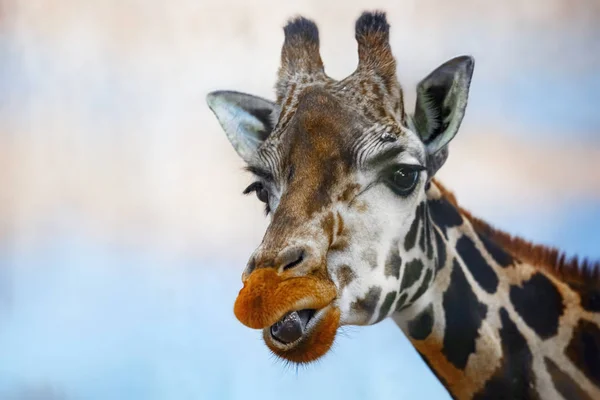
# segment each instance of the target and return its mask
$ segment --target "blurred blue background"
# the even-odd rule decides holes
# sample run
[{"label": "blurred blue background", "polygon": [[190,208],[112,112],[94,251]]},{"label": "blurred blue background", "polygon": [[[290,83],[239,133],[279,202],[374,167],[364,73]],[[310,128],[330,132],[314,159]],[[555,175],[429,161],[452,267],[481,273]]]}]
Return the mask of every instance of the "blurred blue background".
[{"label": "blurred blue background", "polygon": [[242,327],[231,312],[247,257],[260,241],[266,225],[259,202],[240,195],[250,178],[203,100],[208,90],[235,89],[271,98],[286,19],[299,13],[316,20],[321,30],[322,55],[329,75],[340,79],[353,71],[357,60],[352,24],[364,9],[385,9],[392,26],[392,43],[409,109],[414,102],[414,85],[438,65],[457,54],[473,54],[476,64],[469,107],[461,131],[451,145],[450,158],[438,176],[468,209],[509,232],[589,258],[600,258],[600,47],[600,7],[597,1],[538,0],[494,2],[428,0],[372,1],[348,0],[342,5],[319,1],[265,2],[176,0],[79,2],[75,0],[3,1],[0,8],[0,399],[36,399],[392,399],[405,398],[448,399],[446,393],[391,320],[369,327],[343,329],[332,352],[314,365],[297,369],[272,358],[258,332]]}]

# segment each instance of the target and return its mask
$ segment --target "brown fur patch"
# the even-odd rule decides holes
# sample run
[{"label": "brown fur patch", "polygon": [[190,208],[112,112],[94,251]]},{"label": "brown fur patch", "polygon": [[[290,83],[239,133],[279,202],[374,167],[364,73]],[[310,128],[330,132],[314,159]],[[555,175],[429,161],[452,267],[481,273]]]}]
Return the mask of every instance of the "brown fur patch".
[{"label": "brown fur patch", "polygon": [[441,381],[445,382],[449,391],[457,398],[465,398],[477,388],[469,387],[469,383],[463,371],[457,368],[451,363],[450,363],[442,352],[443,344],[433,336],[436,335],[432,335],[423,341],[411,339],[412,343],[419,352],[427,361],[427,363]]},{"label": "brown fur patch", "polygon": [[334,227],[335,223],[334,218],[332,213],[328,213],[323,219],[321,222],[321,227],[325,235],[328,239],[329,246],[333,245],[334,239]]},{"label": "brown fur patch", "polygon": [[356,277],[354,273],[351,268],[347,265],[341,265],[337,270],[336,275],[337,273],[337,278],[339,282],[339,290],[340,292],[353,281]]},{"label": "brown fur patch", "polygon": [[350,308],[356,313],[361,315],[362,324],[366,324],[373,315],[377,308],[378,303],[382,293],[382,287],[372,286],[364,296],[358,299],[351,303]]},{"label": "brown fur patch", "polygon": [[351,184],[347,186],[339,197],[338,200],[342,202],[349,202],[356,194],[360,188],[360,184]]},{"label": "brown fur patch", "polygon": [[484,221],[474,216],[470,212],[459,206],[455,196],[434,178],[434,182],[445,198],[449,201],[459,210],[461,214],[469,220],[477,232],[486,236],[507,251],[514,257],[533,265],[540,267],[569,284],[576,284],[573,286],[596,287],[600,286],[600,262],[591,262],[587,260],[580,261],[575,257],[567,259],[565,254],[554,248],[535,244],[519,237],[511,235],[495,228]]},{"label": "brown fur patch", "polygon": [[335,284],[319,275],[312,275],[285,279],[272,268],[260,268],[250,274],[239,293],[234,306],[234,313],[240,322],[251,328],[262,329],[271,326],[290,311],[309,308],[320,309],[330,304],[337,295]]},{"label": "brown fur patch", "polygon": [[337,238],[337,240],[330,246],[330,250],[335,251],[342,251],[348,248],[349,244],[348,240],[345,238]]},{"label": "brown fur patch", "polygon": [[570,342],[564,352],[569,358],[586,376],[593,384],[600,388],[600,328],[592,322],[585,320],[580,320],[575,328]]},{"label": "brown fur patch", "polygon": [[287,192],[282,198],[279,208],[285,209],[285,213],[292,213],[302,220],[322,210],[333,202],[339,192],[338,186],[342,184],[341,178],[348,175],[353,162],[353,158],[347,141],[342,137],[357,124],[355,116],[343,107],[339,100],[322,88],[308,87],[299,95],[298,106],[295,115],[290,121],[281,145],[283,165],[295,165],[294,179]]},{"label": "brown fur patch", "polygon": [[338,212],[336,212],[337,219],[338,223],[336,235],[339,236],[340,236],[343,234],[344,230],[344,221],[340,213]]}]

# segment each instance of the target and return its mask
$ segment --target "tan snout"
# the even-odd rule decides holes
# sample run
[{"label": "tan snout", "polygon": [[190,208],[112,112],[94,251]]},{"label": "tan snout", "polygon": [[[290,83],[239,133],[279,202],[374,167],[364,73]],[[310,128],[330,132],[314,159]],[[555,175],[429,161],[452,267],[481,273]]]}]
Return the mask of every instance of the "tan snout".
[{"label": "tan snout", "polygon": [[243,324],[251,328],[260,329],[271,326],[284,316],[288,312],[305,309],[320,309],[330,304],[338,296],[335,286],[328,276],[326,270],[326,265],[322,265],[321,258],[305,247],[293,246],[277,253],[274,257],[268,257],[266,252],[259,252],[254,255],[243,274],[242,279],[244,285],[237,297],[234,308],[235,315]]},{"label": "tan snout", "polygon": [[[243,285],[234,304],[234,313],[240,322],[251,328],[263,330],[263,337],[268,347],[279,356],[293,362],[304,363],[312,361],[324,355],[333,344],[339,324],[339,310],[332,304],[337,296],[337,290],[327,273],[324,257],[319,257],[312,251],[305,247],[293,246],[277,252],[275,256],[269,257],[266,252],[259,251],[252,257],[242,278]],[[282,343],[272,332],[273,325],[278,326],[291,312],[311,310],[313,316],[292,341]]]}]

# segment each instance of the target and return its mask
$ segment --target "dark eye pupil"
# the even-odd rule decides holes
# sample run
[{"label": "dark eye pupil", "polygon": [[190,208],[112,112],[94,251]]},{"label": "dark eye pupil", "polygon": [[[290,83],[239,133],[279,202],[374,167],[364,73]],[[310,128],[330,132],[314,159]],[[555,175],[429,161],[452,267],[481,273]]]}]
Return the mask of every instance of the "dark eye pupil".
[{"label": "dark eye pupil", "polygon": [[256,191],[258,199],[262,202],[267,203],[268,203],[268,193],[266,189],[262,188]]},{"label": "dark eye pupil", "polygon": [[408,196],[415,188],[418,182],[419,174],[419,169],[403,167],[396,167],[388,173],[385,179],[389,188],[398,195],[403,196]]},{"label": "dark eye pupil", "polygon": [[394,173],[393,178],[394,183],[401,188],[410,188],[415,181],[416,175],[417,177],[416,171],[410,171],[403,169],[399,169]]}]

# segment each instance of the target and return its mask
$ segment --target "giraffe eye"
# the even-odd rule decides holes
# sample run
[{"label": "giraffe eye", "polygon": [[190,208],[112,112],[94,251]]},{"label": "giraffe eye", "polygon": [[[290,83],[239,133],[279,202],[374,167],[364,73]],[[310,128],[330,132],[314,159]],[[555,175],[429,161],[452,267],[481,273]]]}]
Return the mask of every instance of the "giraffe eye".
[{"label": "giraffe eye", "polygon": [[257,197],[260,201],[264,203],[268,203],[269,198],[267,190],[264,188],[259,189],[261,190],[257,190]]},{"label": "giraffe eye", "polygon": [[423,167],[418,166],[411,166],[408,165],[404,166],[395,166],[386,174],[385,181],[389,188],[396,194],[404,197],[409,195],[415,188],[418,182],[419,174]]},{"label": "giraffe eye", "polygon": [[257,198],[262,202],[268,204],[269,198],[269,194],[267,190],[261,182],[254,182],[244,190],[243,194],[248,194],[252,192],[256,192]]}]

